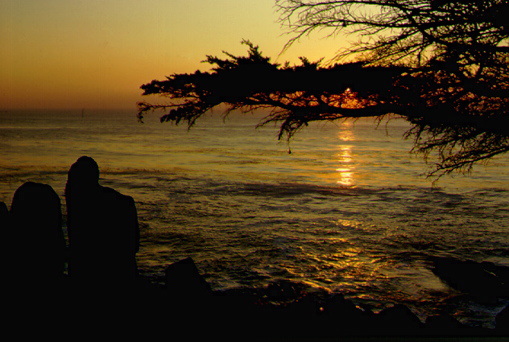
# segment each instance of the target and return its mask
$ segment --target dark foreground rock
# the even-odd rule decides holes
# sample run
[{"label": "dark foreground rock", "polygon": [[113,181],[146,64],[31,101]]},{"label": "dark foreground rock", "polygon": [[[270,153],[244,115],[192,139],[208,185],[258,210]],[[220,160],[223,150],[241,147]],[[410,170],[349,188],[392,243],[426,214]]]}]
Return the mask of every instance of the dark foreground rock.
[{"label": "dark foreground rock", "polygon": [[454,258],[444,257],[437,257],[433,259],[433,266],[432,270],[440,279],[453,288],[469,295],[475,298],[480,302],[488,303],[497,301],[498,298],[509,298],[509,267],[496,265],[490,262],[478,262],[471,260],[459,260]]},{"label": "dark foreground rock", "polygon": [[274,283],[264,288],[221,291],[213,291],[200,274],[192,259],[188,258],[167,267],[166,284],[159,284],[140,278],[135,286],[99,287],[87,290],[65,278],[51,291],[39,292],[35,289],[21,293],[3,293],[3,311],[9,313],[6,327],[17,327],[21,335],[41,337],[46,334],[53,336],[104,338],[108,337],[117,338],[134,337],[147,339],[152,337],[175,341],[213,339],[246,341],[251,340],[369,340],[392,337],[400,339],[447,337],[494,337],[499,338],[508,334],[509,309],[503,310],[497,319],[497,329],[485,329],[468,327],[449,316],[433,316],[423,322],[410,310],[402,305],[397,305],[377,313],[357,307],[354,303],[341,295],[322,291],[309,292],[304,285],[286,281]]}]

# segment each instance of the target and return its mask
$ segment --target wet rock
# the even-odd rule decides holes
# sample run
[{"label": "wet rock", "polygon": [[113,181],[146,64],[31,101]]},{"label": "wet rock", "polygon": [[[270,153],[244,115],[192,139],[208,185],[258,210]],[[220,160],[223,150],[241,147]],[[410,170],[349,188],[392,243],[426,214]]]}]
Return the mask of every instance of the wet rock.
[{"label": "wet rock", "polygon": [[194,297],[201,297],[211,295],[211,289],[209,284],[205,280],[199,272],[194,261],[191,257],[189,257],[172,264],[167,267],[165,271],[166,288],[173,296]]},{"label": "wet rock", "polygon": [[498,331],[506,333],[509,333],[509,305],[502,310],[502,311],[498,313],[495,320],[497,332]]},{"label": "wet rock", "polygon": [[[321,309],[322,317],[326,319],[330,327],[331,332],[328,335],[365,335],[371,333],[370,327],[372,326],[375,315],[369,310],[363,310],[358,308],[352,301],[347,299],[342,294],[332,294],[324,302]],[[334,326],[334,330],[331,329]]]},{"label": "wet rock", "polygon": [[350,324],[357,324],[364,321],[369,318],[373,317],[374,314],[370,311],[361,310],[350,300],[345,299],[345,297],[341,294],[333,294],[327,298],[323,305],[321,309],[323,315],[335,317],[340,319],[344,322]]},{"label": "wet rock", "polygon": [[315,318],[320,312],[320,307],[319,303],[310,296],[303,296],[285,305],[284,311],[286,315],[289,315],[294,317],[305,318]]},{"label": "wet rock", "polygon": [[290,281],[280,280],[269,284],[265,290],[265,296],[268,301],[283,303],[287,301],[293,301],[305,295],[305,289],[301,284]]},{"label": "wet rock", "polygon": [[509,296],[509,267],[498,266],[489,262],[477,262],[470,260],[460,260],[452,258],[435,258],[433,261],[433,267],[432,272],[448,285],[455,289],[473,296],[483,302],[496,302],[498,297]]},{"label": "wet rock", "polygon": [[404,305],[399,304],[383,310],[377,315],[376,324],[377,328],[381,331],[393,334],[415,334],[423,329],[423,325],[419,318],[407,307]]},{"label": "wet rock", "polygon": [[428,317],[426,320],[425,326],[429,333],[433,334],[444,335],[455,335],[464,331],[466,327],[453,317],[449,315],[436,315]]}]

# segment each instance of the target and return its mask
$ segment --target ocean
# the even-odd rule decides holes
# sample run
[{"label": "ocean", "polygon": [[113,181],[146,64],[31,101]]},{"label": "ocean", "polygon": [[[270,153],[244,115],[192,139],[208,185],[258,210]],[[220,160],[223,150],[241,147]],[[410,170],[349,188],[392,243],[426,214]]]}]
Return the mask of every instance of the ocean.
[{"label": "ocean", "polygon": [[166,266],[185,257],[191,257],[214,290],[261,287],[280,280],[304,283],[310,288],[342,293],[359,305],[377,310],[398,303],[405,304],[423,319],[435,313],[445,312],[470,325],[493,326],[493,317],[508,302],[502,299],[494,303],[478,303],[444,284],[431,270],[433,256],[452,257],[463,260],[488,261],[509,267],[509,161],[506,155],[496,158],[486,165],[477,165],[471,173],[445,176],[437,180],[424,177],[429,167],[420,155],[410,153],[412,141],[403,138],[409,123],[397,118],[380,122],[369,119],[340,122],[314,123],[305,128],[289,142],[277,140],[278,127],[271,125],[255,128],[263,113],[233,113],[223,120],[220,112],[207,114],[192,128],[159,123],[157,113],[148,115],[144,123],[137,122],[135,110],[15,110],[0,112],[0,200],[9,206],[15,190],[27,180],[50,184],[60,196],[65,215],[64,190],[69,166],[83,155],[93,157],[99,165],[101,173],[100,183],[135,198],[141,229],[141,249],[137,256],[140,272],[156,281],[161,280]]}]

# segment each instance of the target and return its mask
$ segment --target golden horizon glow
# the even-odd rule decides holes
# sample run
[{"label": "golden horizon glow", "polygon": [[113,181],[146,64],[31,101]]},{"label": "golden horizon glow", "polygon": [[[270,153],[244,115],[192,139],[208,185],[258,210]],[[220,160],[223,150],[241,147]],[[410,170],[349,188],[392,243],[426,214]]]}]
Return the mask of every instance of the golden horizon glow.
[{"label": "golden horizon glow", "polygon": [[338,40],[322,39],[318,36],[303,39],[278,57],[290,36],[286,35],[278,22],[273,0],[250,1],[246,0],[191,0],[181,1],[157,0],[138,1],[132,0],[89,0],[85,1],[69,0],[24,0],[20,1],[0,0],[0,40],[2,47],[0,54],[0,109],[35,108],[95,108],[99,109],[118,108],[135,108],[135,103],[142,99],[140,85],[172,74],[209,70],[209,66],[201,63],[208,55],[222,55],[222,50],[237,54],[246,54],[246,47],[239,43],[245,38],[260,46],[262,52],[277,62],[289,61],[297,65],[299,56],[305,56],[311,60],[332,58],[341,46]]}]

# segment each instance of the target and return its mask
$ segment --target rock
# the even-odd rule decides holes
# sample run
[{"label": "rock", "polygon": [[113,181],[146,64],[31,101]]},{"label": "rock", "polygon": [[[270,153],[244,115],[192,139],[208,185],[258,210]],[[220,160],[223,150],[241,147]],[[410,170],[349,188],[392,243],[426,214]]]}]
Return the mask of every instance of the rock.
[{"label": "rock", "polygon": [[200,274],[192,258],[189,257],[172,264],[167,267],[165,271],[166,289],[173,295],[178,296],[199,298],[205,296],[211,295],[211,290],[210,286]]},{"label": "rock", "polygon": [[377,315],[377,325],[380,330],[386,332],[393,334],[414,334],[421,331],[423,327],[423,325],[419,318],[407,307],[404,305],[399,304],[383,310]]},{"label": "rock", "polygon": [[346,300],[342,294],[335,294],[328,297],[323,306],[323,313],[326,315],[330,315],[338,317],[347,318],[357,314],[359,310],[352,301]]},{"label": "rock", "polygon": [[361,310],[350,300],[345,299],[343,295],[339,294],[333,294],[326,299],[322,307],[322,316],[328,320],[330,326],[334,328],[333,332],[328,335],[365,335],[370,333],[369,327],[373,324],[374,314],[369,310]]},{"label": "rock", "polygon": [[465,326],[453,317],[449,315],[435,315],[427,318],[425,325],[429,332],[433,334],[444,335],[456,334],[465,330]]},{"label": "rock", "polygon": [[484,302],[496,302],[497,297],[509,295],[509,268],[495,265],[489,262],[477,262],[470,260],[459,260],[452,258],[434,258],[433,262],[434,264],[432,271],[443,281],[450,286],[455,289],[471,295]]},{"label": "rock", "polygon": [[509,305],[502,310],[502,311],[498,313],[495,320],[496,326],[496,330],[498,331],[505,332],[505,333],[509,332]]},{"label": "rock", "polygon": [[299,283],[294,282],[285,280],[279,280],[269,284],[265,290],[265,295],[267,298],[267,300],[275,302],[282,303],[289,301],[294,301],[299,298],[305,296],[305,289],[303,285]]}]

